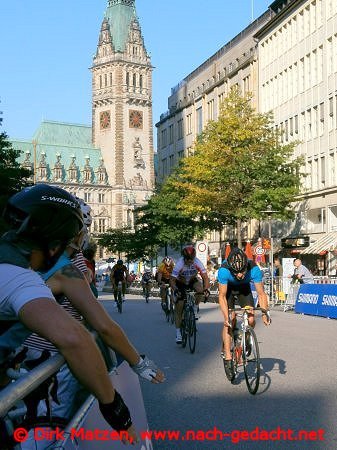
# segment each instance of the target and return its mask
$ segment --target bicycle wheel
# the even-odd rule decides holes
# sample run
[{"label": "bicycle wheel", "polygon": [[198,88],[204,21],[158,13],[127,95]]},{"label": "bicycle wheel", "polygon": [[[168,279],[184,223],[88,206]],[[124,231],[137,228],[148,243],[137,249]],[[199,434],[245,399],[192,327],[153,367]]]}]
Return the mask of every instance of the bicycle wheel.
[{"label": "bicycle wheel", "polygon": [[172,302],[171,301],[170,308],[170,320],[171,324],[174,324],[175,320],[175,312],[174,307]]},{"label": "bicycle wheel", "polygon": [[117,308],[119,313],[122,313],[122,293],[119,289],[118,293],[117,304]]},{"label": "bicycle wheel", "polygon": [[189,348],[192,355],[195,351],[196,343],[196,324],[195,315],[193,310],[189,310],[188,327],[188,334]]},{"label": "bicycle wheel", "polygon": [[242,357],[245,377],[248,390],[252,395],[256,394],[258,390],[260,378],[260,359],[258,343],[257,338],[255,332],[251,327],[247,327],[247,328],[243,335],[242,340],[243,349],[242,353]]},{"label": "bicycle wheel", "polygon": [[185,348],[187,343],[188,330],[187,326],[188,322],[188,315],[186,310],[184,310],[182,319],[181,328],[182,343],[182,347]]}]

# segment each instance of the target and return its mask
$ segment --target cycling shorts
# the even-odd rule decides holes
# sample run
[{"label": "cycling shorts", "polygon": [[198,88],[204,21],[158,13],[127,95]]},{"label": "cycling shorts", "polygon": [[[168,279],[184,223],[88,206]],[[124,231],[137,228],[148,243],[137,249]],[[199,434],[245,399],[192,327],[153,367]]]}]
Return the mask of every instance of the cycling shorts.
[{"label": "cycling shorts", "polygon": [[235,297],[237,297],[239,302],[240,307],[250,306],[254,308],[254,301],[250,285],[249,283],[235,286],[227,285],[227,291],[226,296],[229,309],[234,309],[235,303]]}]

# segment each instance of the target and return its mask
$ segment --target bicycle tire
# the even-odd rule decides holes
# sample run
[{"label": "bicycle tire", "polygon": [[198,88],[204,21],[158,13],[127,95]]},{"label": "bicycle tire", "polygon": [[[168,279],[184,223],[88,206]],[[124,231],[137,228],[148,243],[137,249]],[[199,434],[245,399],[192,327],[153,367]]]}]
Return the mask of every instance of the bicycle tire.
[{"label": "bicycle tire", "polygon": [[[242,341],[243,348],[242,355],[243,364],[246,383],[249,393],[253,395],[257,393],[259,387],[260,377],[260,356],[258,343],[257,338],[255,332],[251,327],[247,327],[247,328],[243,334]],[[249,340],[250,347],[247,345]]]},{"label": "bicycle tire", "polygon": [[170,320],[171,324],[174,324],[175,320],[175,312],[173,304],[171,304],[170,309]]},{"label": "bicycle tire", "polygon": [[118,291],[117,304],[117,308],[119,313],[121,314],[122,312],[122,295],[121,291]]},{"label": "bicycle tire", "polygon": [[185,348],[187,343],[187,334],[188,336],[187,328],[188,318],[185,310],[184,309],[183,316],[181,326],[182,345],[182,348]]},{"label": "bicycle tire", "polygon": [[195,352],[196,344],[196,323],[194,311],[189,311],[188,326],[188,337],[190,353],[194,353]]},{"label": "bicycle tire", "polygon": [[171,312],[170,305],[170,296],[168,294],[168,290],[166,287],[166,299],[165,297],[166,305],[166,311],[165,309],[166,318],[167,322],[170,322],[170,316]]}]

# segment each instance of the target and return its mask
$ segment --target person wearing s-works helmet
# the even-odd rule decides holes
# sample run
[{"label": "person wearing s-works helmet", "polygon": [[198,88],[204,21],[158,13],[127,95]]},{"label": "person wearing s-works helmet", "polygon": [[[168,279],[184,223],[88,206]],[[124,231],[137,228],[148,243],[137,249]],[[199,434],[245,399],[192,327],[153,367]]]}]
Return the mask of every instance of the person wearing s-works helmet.
[{"label": "person wearing s-works helmet", "polygon": [[224,325],[222,333],[223,343],[223,349],[222,356],[225,361],[225,370],[228,378],[231,380],[234,375],[230,350],[231,336],[229,328],[229,314],[231,314],[232,322],[235,328],[235,317],[234,306],[235,298],[238,298],[241,307],[251,307],[248,318],[250,326],[255,327],[254,308],[254,301],[250,282],[254,283],[258,298],[258,302],[262,312],[262,319],[265,325],[269,325],[271,322],[268,305],[268,300],[264,288],[262,280],[263,274],[259,267],[252,261],[248,259],[245,253],[241,248],[234,247],[222,265],[218,272],[219,296],[219,305],[224,317]]},{"label": "person wearing s-works helmet", "polygon": [[[0,238],[0,384],[6,385],[6,371],[1,369],[1,364],[5,363],[11,351],[21,344],[28,335],[34,332],[47,339],[55,345],[63,355],[75,377],[98,399],[101,412],[109,424],[116,430],[128,430],[128,438],[137,440],[137,435],[133,427],[129,411],[123,400],[111,384],[103,359],[89,332],[57,304],[50,290],[35,271],[48,271],[63,253],[66,247],[83,230],[83,220],[80,206],[74,197],[63,189],[43,184],[37,184],[14,195],[8,201],[3,215],[11,229]],[[84,360],[90,361],[90,364],[82,365]]]}]

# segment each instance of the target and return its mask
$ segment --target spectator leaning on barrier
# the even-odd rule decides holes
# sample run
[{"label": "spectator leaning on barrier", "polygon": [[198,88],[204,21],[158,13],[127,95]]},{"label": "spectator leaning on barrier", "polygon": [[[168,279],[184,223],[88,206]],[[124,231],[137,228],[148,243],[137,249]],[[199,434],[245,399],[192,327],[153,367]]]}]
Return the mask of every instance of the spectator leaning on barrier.
[{"label": "spectator leaning on barrier", "polygon": [[[68,245],[83,230],[83,218],[79,204],[74,197],[62,189],[43,184],[39,184],[23,190],[9,199],[4,216],[12,229],[0,239],[0,364],[5,362],[9,353],[21,344],[25,338],[33,331],[53,343],[62,353],[75,377],[91,392],[97,397],[101,412],[107,422],[116,430],[128,430],[129,438],[137,440],[137,434],[133,426],[129,411],[122,398],[114,389],[106,369],[104,361],[90,333],[57,304],[50,290],[35,271],[41,270],[46,271],[53,267]],[[0,365],[0,378],[5,379],[5,370],[1,371]],[[7,320],[6,326],[2,327],[2,320]],[[5,339],[8,334],[12,334],[12,339]],[[91,361],[84,365],[83,361]],[[11,319],[15,320],[8,324]]]},{"label": "spectator leaning on barrier", "polygon": [[[75,241],[73,245],[69,246],[54,267],[47,273],[41,275],[58,299],[63,299],[61,304],[76,320],[81,320],[81,313],[88,325],[96,331],[106,345],[116,351],[126,360],[137,375],[154,383],[162,382],[164,378],[162,372],[145,356],[141,357],[118,324],[111,319],[104,309],[96,299],[85,278],[81,271],[82,270],[74,253],[81,245],[79,241]],[[67,423],[74,413],[80,387],[69,371],[68,367],[64,366],[57,374],[57,400],[51,401],[51,409],[52,420],[61,419],[61,423]],[[42,352],[57,352],[56,348],[39,336],[32,334],[23,344],[29,348],[28,358],[35,359],[42,357]],[[40,402],[36,411],[29,411],[33,416],[37,416],[37,428],[41,427],[41,417],[48,425],[48,409],[45,402]],[[29,440],[22,445],[22,450],[35,450],[34,439],[34,433],[30,433]],[[39,450],[49,447],[51,443],[46,440],[39,445]]]},{"label": "spectator leaning on barrier", "polygon": [[307,267],[303,265],[301,259],[297,258],[293,261],[294,267],[294,273],[291,277],[294,283],[298,282],[299,283],[305,283],[303,284],[309,283],[313,283],[314,279],[312,274]]}]

